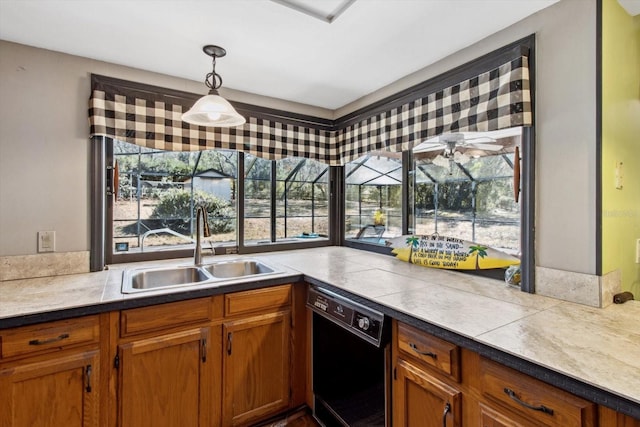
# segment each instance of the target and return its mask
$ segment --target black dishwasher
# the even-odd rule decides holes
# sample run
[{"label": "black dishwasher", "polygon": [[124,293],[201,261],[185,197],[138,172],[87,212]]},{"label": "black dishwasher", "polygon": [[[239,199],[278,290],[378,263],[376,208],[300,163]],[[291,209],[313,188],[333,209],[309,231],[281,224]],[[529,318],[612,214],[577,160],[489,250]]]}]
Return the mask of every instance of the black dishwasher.
[{"label": "black dishwasher", "polygon": [[312,322],[312,374],[314,405],[314,417],[325,427],[381,427],[390,426],[390,388],[389,375],[390,351],[388,322],[383,313],[346,297],[316,286],[310,286],[307,299],[307,306],[313,311]]}]

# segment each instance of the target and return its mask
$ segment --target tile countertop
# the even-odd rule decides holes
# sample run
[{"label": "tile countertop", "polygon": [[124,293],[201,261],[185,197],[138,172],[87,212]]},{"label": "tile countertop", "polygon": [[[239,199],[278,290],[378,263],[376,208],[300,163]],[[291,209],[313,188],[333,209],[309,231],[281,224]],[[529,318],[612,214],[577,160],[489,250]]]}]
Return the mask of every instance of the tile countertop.
[{"label": "tile countertop", "polygon": [[[452,271],[426,268],[405,263],[389,256],[343,247],[326,247],[241,256],[236,255],[218,256],[212,260],[243,257],[257,258],[282,269],[283,274],[272,276],[271,281],[303,276],[313,282],[321,282],[374,302],[393,311],[430,324],[482,345],[499,351],[620,397],[624,400],[623,411],[638,417],[640,408],[640,301],[632,301],[599,309],[537,295],[523,293],[498,281]],[[0,282],[0,321],[18,317],[68,310],[75,307],[100,307],[114,309],[133,306],[151,298],[183,293],[185,289],[163,290],[133,294],[120,294],[121,279],[124,268],[139,264],[113,266],[102,272]],[[147,263],[143,265],[189,264],[187,259]],[[195,297],[208,286],[189,287],[190,296]],[[235,287],[251,280],[234,280]]]}]

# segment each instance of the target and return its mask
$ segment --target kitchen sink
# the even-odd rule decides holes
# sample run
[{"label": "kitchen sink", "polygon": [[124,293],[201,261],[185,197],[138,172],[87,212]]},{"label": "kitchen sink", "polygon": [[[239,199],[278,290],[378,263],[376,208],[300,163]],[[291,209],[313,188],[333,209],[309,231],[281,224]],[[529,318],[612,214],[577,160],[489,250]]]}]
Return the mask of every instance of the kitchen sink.
[{"label": "kitchen sink", "polygon": [[203,269],[210,273],[214,278],[233,278],[273,273],[275,270],[261,262],[254,260],[234,260],[230,261],[223,261],[205,265],[203,265]]},{"label": "kitchen sink", "polygon": [[187,267],[155,267],[126,270],[123,276],[123,292],[125,293],[184,285],[190,285],[204,282],[211,279],[211,276],[204,270],[195,266]]},{"label": "kitchen sink", "polygon": [[122,293],[134,293],[167,288],[182,287],[205,284],[210,282],[211,284],[220,285],[237,278],[254,277],[280,272],[274,268],[254,259],[238,259],[219,261],[201,265],[164,267],[148,267],[128,269],[124,271],[122,286]]}]

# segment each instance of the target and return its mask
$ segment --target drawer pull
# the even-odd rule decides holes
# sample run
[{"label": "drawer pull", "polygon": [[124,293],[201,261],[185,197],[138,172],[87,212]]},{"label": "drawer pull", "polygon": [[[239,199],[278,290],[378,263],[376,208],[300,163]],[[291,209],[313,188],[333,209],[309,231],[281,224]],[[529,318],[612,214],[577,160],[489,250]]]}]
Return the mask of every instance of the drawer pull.
[{"label": "drawer pull", "polygon": [[43,340],[35,339],[36,340],[31,340],[29,341],[29,345],[35,345],[33,346],[49,344],[69,338],[69,334],[67,332],[56,337],[51,338]]},{"label": "drawer pull", "polygon": [[543,405],[535,406],[529,404],[519,399],[514,391],[508,388],[504,388],[504,392],[513,400],[520,405],[533,410],[542,412],[550,415],[554,415],[554,410]]},{"label": "drawer pull", "polygon": [[410,342],[409,345],[412,350],[421,355],[427,356],[433,358],[433,359],[437,359],[437,354],[432,352],[424,352],[418,349],[416,345],[415,344]]}]

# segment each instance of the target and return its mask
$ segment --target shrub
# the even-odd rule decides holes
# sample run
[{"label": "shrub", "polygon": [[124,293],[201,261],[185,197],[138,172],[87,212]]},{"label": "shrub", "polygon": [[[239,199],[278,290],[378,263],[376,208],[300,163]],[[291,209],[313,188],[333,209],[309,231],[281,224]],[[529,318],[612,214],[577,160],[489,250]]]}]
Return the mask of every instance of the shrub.
[{"label": "shrub", "polygon": [[[160,199],[159,202],[155,207],[150,217],[159,219],[163,222],[163,227],[167,227],[184,234],[191,234],[190,222],[192,217],[191,212],[191,191],[179,189],[167,191]],[[193,194],[193,205],[194,209],[198,206],[204,205],[206,207],[210,229],[213,234],[229,232],[233,230],[233,219],[229,218],[234,214],[230,202],[202,191],[196,190]]]}]

